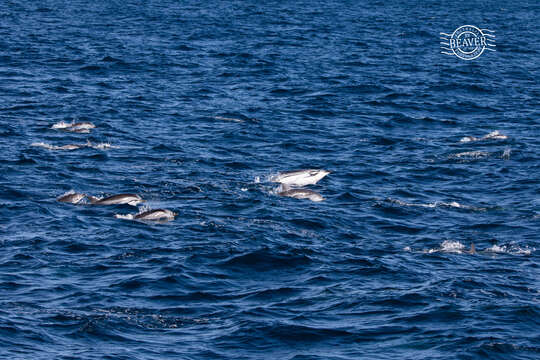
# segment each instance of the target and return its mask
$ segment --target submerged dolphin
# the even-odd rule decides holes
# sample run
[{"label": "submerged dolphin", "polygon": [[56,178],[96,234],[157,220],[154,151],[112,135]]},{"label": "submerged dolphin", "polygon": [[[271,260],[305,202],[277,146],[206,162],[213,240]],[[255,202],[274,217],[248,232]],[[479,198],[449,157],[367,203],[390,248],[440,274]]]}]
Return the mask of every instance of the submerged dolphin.
[{"label": "submerged dolphin", "polygon": [[58,198],[57,197],[57,201],[62,202],[75,204],[79,203],[82,199],[86,197],[86,195],[85,194],[75,193],[69,193],[64,195],[63,195]]},{"label": "submerged dolphin", "polygon": [[330,173],[330,171],[319,169],[305,169],[303,170],[299,170],[284,172],[282,172],[271,178],[271,182],[278,182],[286,185],[295,186],[303,186],[315,184],[320,180]]},{"label": "submerged dolphin", "polygon": [[144,201],[139,195],[133,194],[120,194],[100,199],[96,197],[90,196],[88,197],[91,203],[95,205],[115,205],[126,204],[134,206]]},{"label": "submerged dolphin", "polygon": [[278,193],[278,195],[282,196],[295,198],[298,199],[308,199],[315,202],[319,202],[324,200],[324,199],[321,194],[318,193],[314,191],[306,189],[290,189]]}]

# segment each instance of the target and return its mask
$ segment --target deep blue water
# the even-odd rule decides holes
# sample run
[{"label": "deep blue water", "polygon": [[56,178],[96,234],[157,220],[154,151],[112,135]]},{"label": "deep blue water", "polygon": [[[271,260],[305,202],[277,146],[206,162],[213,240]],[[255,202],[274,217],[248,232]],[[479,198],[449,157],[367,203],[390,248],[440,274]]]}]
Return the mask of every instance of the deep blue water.
[{"label": "deep blue water", "polygon": [[[540,285],[539,278],[540,170],[539,3],[535,1],[508,2],[300,1],[104,1],[0,1],[0,358],[18,359],[538,359],[540,355]],[[55,198],[69,191],[104,196],[125,192],[137,193],[147,200],[146,208],[168,208],[180,214],[174,221],[157,224],[117,219],[114,214],[137,213],[136,207],[61,204]],[[497,50],[468,61],[440,54],[439,32],[449,33],[465,23],[496,31]],[[312,188],[327,199],[320,203],[278,196],[269,178],[278,171],[319,167],[333,172]],[[96,124],[90,133],[75,133],[52,129],[53,124],[76,121]],[[66,151],[57,147],[90,142],[91,146]],[[474,242],[476,254],[466,252]]]}]

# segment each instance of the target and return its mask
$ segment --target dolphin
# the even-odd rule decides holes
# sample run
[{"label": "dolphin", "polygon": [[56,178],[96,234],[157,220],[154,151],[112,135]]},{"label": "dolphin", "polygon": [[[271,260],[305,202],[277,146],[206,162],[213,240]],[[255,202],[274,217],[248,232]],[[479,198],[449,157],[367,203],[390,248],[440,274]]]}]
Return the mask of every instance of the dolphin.
[{"label": "dolphin", "polygon": [[468,136],[464,137],[459,141],[462,142],[466,142],[477,141],[493,139],[496,140],[503,140],[508,139],[508,136],[502,134],[497,130],[491,132],[480,138],[477,138],[473,136]]},{"label": "dolphin", "polygon": [[88,146],[87,144],[71,144],[60,146],[53,145],[41,142],[39,143],[32,143],[31,146],[43,147],[43,148],[51,150],[74,150],[82,148]]},{"label": "dolphin", "polygon": [[174,220],[175,216],[178,215],[178,214],[166,209],[153,209],[155,210],[151,210],[140,213],[134,216],[133,218],[139,220],[150,220],[154,221],[165,220]]},{"label": "dolphin", "polygon": [[324,199],[321,194],[318,193],[314,191],[306,189],[290,189],[278,193],[278,195],[282,196],[295,198],[298,199],[308,199],[315,202],[319,202],[324,200]]},{"label": "dolphin", "polygon": [[320,180],[330,173],[330,171],[319,169],[304,169],[302,170],[298,170],[278,173],[277,175],[271,178],[271,181],[281,183],[286,185],[303,187],[301,186],[316,184]]},{"label": "dolphin", "polygon": [[70,126],[64,129],[67,131],[73,132],[88,133],[91,129],[95,128],[95,125],[91,123],[87,122],[81,122],[77,123],[74,123]]},{"label": "dolphin", "polygon": [[144,201],[139,195],[133,194],[120,194],[104,198],[99,198],[91,196],[88,196],[89,199],[92,205],[115,205],[126,204],[134,206]]},{"label": "dolphin", "polygon": [[88,133],[91,129],[95,128],[95,124],[89,122],[67,123],[62,121],[58,123],[57,123],[52,126],[52,129],[59,129],[72,132],[79,132]]},{"label": "dolphin", "polygon": [[149,221],[156,221],[160,222],[173,220],[178,214],[166,209],[156,209],[152,210],[145,211],[137,214],[130,214],[124,215],[116,214],[115,216],[116,218],[132,220]]},{"label": "dolphin", "polygon": [[85,194],[75,193],[68,193],[57,198],[57,201],[62,202],[76,204],[86,197],[86,195]]},{"label": "dolphin", "polygon": [[61,146],[57,146],[56,149],[61,150],[75,150],[87,146],[85,145],[73,144],[69,144],[67,145]]}]

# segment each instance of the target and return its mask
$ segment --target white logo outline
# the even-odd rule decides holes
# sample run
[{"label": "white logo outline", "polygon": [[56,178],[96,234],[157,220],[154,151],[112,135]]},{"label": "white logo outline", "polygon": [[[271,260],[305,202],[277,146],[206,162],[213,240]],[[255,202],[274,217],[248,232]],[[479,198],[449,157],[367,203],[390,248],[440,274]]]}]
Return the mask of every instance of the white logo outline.
[{"label": "white logo outline", "polygon": [[463,25],[459,27],[451,34],[440,32],[440,40],[441,54],[454,56],[467,61],[476,59],[483,54],[485,50],[492,51],[496,51],[494,42],[496,37],[493,30],[485,29],[481,29],[472,25]]}]

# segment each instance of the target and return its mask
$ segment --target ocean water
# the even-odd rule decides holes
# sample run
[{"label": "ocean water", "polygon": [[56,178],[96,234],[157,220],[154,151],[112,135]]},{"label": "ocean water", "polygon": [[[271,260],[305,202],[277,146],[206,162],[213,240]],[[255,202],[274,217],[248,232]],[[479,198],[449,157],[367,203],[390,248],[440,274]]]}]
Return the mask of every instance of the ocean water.
[{"label": "ocean water", "polygon": [[[539,280],[540,170],[539,3],[535,1],[506,2],[282,1],[41,1],[1,0],[0,13],[0,359],[538,359],[540,355],[540,284]],[[439,32],[449,33],[465,23],[495,31],[497,49],[469,62],[440,53]],[[280,171],[319,167],[333,172],[311,188],[326,198],[321,202],[281,197],[269,179]],[[141,207],[58,203],[56,198],[69,191],[101,196],[135,192],[148,201]],[[160,207],[179,213],[175,220],[159,224],[114,218]],[[59,123],[91,122],[97,127],[78,133],[52,128]]]}]

